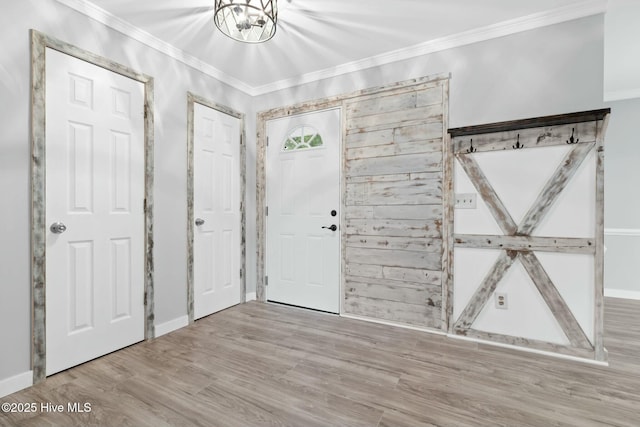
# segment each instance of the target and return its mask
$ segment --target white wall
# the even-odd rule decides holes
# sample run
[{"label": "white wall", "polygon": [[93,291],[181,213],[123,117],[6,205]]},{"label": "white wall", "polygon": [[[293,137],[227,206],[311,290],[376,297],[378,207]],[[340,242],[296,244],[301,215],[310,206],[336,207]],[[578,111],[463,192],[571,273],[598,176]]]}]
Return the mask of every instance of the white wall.
[{"label": "white wall", "polygon": [[640,133],[637,126],[640,121],[640,98],[617,101],[606,104],[612,109],[605,147],[605,295],[640,299],[640,190],[636,187],[640,181]]},{"label": "white wall", "polygon": [[116,32],[52,0],[22,0],[3,5],[0,15],[0,39],[4,48],[0,60],[0,191],[2,202],[0,218],[0,326],[0,392],[3,380],[30,371],[30,308],[30,150],[29,139],[30,61],[29,28],[35,29],[121,63],[155,78],[155,270],[155,300],[156,324],[161,324],[186,315],[186,92],[190,91],[240,111],[250,104],[249,97],[189,67]]},{"label": "white wall", "polygon": [[640,97],[640,43],[637,42],[640,38],[640,2],[636,0],[609,0],[605,18],[604,99],[608,101],[636,98]]}]

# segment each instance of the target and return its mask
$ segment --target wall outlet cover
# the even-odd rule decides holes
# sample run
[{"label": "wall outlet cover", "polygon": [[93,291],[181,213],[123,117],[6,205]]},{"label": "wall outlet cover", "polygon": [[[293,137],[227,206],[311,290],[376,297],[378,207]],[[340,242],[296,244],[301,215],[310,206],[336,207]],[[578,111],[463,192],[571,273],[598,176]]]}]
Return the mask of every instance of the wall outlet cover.
[{"label": "wall outlet cover", "polygon": [[507,294],[505,293],[497,293],[496,291],[495,296],[495,307],[498,309],[508,309],[508,303]]}]

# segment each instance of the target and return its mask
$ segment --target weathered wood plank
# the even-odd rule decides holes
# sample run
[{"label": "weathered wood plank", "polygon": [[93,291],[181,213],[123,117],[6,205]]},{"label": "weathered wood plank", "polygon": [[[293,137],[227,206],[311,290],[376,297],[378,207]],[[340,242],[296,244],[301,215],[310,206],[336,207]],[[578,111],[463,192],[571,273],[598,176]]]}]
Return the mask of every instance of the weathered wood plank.
[{"label": "weathered wood plank", "polygon": [[[351,176],[347,176],[345,180],[348,183],[359,183],[378,182],[401,181],[411,181],[414,174],[408,173],[403,173],[401,174],[375,175]],[[433,176],[438,172],[431,172],[429,176]]]},{"label": "weathered wood plank", "polygon": [[572,113],[515,120],[463,127],[449,129],[449,134],[453,137],[468,135],[475,135],[533,128],[537,128],[547,126],[559,126],[567,124],[571,124],[603,120],[606,115],[610,113],[610,108],[595,110]]},{"label": "weathered wood plank", "polygon": [[395,156],[365,159],[350,160],[347,164],[347,176],[395,174],[417,172],[436,172],[441,170],[442,164],[442,152],[436,152],[434,153],[428,153],[413,155],[399,155]]},{"label": "weathered wood plank", "polygon": [[[345,193],[343,198],[345,206],[349,207],[352,206],[356,206],[365,205],[369,204],[367,199],[369,186],[368,182],[360,182],[356,183],[347,183],[345,186]],[[350,217],[346,217],[347,219]]]},{"label": "weathered wood plank", "polygon": [[506,344],[556,353],[589,359],[594,359],[594,352],[587,349],[570,347],[542,341],[505,335],[471,329],[461,329],[457,328],[453,331],[456,334],[478,339]]},{"label": "weathered wood plank", "polygon": [[436,152],[442,151],[442,140],[441,139],[422,140],[407,142],[398,142],[382,145],[378,145],[369,147],[347,148],[346,153],[346,157],[348,160],[377,157],[383,157],[406,154],[414,154]]},{"label": "weathered wood plank", "polygon": [[447,134],[443,150],[443,229],[442,276],[443,298],[443,323],[448,333],[452,333],[454,324],[453,315],[453,259],[454,247],[453,242],[455,197],[454,196],[454,165],[455,159],[452,150],[451,138]]},{"label": "weathered wood plank", "polygon": [[429,140],[434,140],[439,139],[441,142],[444,134],[444,127],[443,122],[429,122],[427,123],[423,123],[399,127],[395,128],[393,134],[393,141],[397,143],[420,141]]},{"label": "weathered wood plank", "polygon": [[409,174],[410,176],[409,180],[416,181],[426,181],[441,180],[441,171],[437,171],[439,172],[414,172]]},{"label": "weathered wood plank", "polygon": [[462,136],[454,138],[454,153],[468,153],[473,145],[473,152],[480,152],[510,150],[518,143],[526,149],[552,146],[559,145],[566,145],[567,141],[571,142],[572,134],[574,143],[593,143],[596,139],[596,122],[586,122],[561,125],[509,131],[476,135]]},{"label": "weathered wood plank", "polygon": [[442,216],[442,207],[439,205],[396,205],[392,206],[373,206],[373,217],[380,219],[420,219],[431,220],[440,219]]},{"label": "weathered wood plank", "polygon": [[368,147],[392,143],[394,140],[394,129],[383,129],[378,131],[348,133],[345,138],[345,146],[349,148]]},{"label": "weathered wood plank", "polygon": [[439,104],[443,105],[443,94],[445,89],[443,84],[435,87],[422,90],[416,92],[417,97],[416,102],[416,107],[421,107],[431,105]]},{"label": "weathered wood plank", "polygon": [[417,96],[415,91],[402,93],[363,99],[347,103],[346,108],[347,120],[352,121],[357,118],[366,116],[384,114],[396,111],[401,111],[416,108],[416,102]]},{"label": "weathered wood plank", "polygon": [[440,329],[442,323],[439,317],[440,311],[440,307],[429,306],[425,305],[408,304],[399,302],[360,297],[355,296],[347,296],[344,303],[346,313],[350,314],[379,319],[436,329]]},{"label": "weathered wood plank", "polygon": [[475,160],[469,155],[458,154],[456,157],[480,195],[485,202],[488,208],[501,229],[507,235],[513,235],[517,229],[517,225],[506,208],[490,183]]},{"label": "weathered wood plank", "polygon": [[454,325],[455,329],[469,329],[475,321],[495,290],[499,281],[503,278],[507,270],[513,265],[514,261],[517,256],[517,252],[513,251],[504,251],[487,274]]},{"label": "weathered wood plank", "polygon": [[562,162],[558,167],[532,206],[524,217],[518,228],[517,233],[523,235],[530,235],[549,211],[560,194],[574,175],[595,144],[578,144],[567,154]]},{"label": "weathered wood plank", "polygon": [[346,255],[349,262],[384,266],[417,268],[433,270],[437,270],[441,268],[441,260],[440,253],[381,249],[354,247],[347,246],[346,251]]},{"label": "weathered wood plank", "polygon": [[380,114],[435,105],[442,105],[442,85],[417,91],[412,91],[401,93],[392,93],[386,96],[368,97],[349,102],[346,106],[347,120],[365,116]]},{"label": "weathered wood plank", "polygon": [[365,264],[360,264],[353,262],[349,262],[346,267],[345,273],[349,276],[354,276],[370,278],[383,278],[383,270],[382,266],[377,265]]},{"label": "weathered wood plank", "polygon": [[[443,217],[442,221],[443,244],[441,256],[442,258],[441,281],[443,300],[441,315],[443,330],[450,332],[452,323],[451,317],[453,308],[453,302],[452,297],[453,293],[452,272],[453,243],[452,240],[453,234],[454,204],[455,202],[453,180],[454,168],[454,157],[452,151],[450,136],[447,132],[443,132],[443,198],[442,203]],[[444,81],[442,85],[443,89],[443,123],[446,129],[449,123],[449,81]]]},{"label": "weathered wood plank", "polygon": [[345,226],[345,235],[352,235],[378,236],[417,237],[441,238],[441,221],[407,220],[366,219],[347,219]]},{"label": "weathered wood plank", "polygon": [[378,183],[374,182],[368,183],[347,184],[345,202],[347,206],[358,205],[420,205],[437,204],[441,202],[442,193],[440,180],[435,180],[431,181],[399,181]]},{"label": "weathered wood plank", "polygon": [[439,253],[442,249],[442,239],[401,237],[381,236],[351,235],[347,235],[344,241],[345,246],[380,249],[401,250],[409,250],[431,252],[435,252]]},{"label": "weathered wood plank", "polygon": [[373,218],[374,212],[374,206],[355,205],[351,205],[347,204],[345,199],[345,209],[344,207],[345,218],[353,219],[360,218],[360,219],[367,218]]},{"label": "weathered wood plank", "polygon": [[431,106],[421,107],[360,117],[350,119],[347,123],[347,129],[350,131],[359,131],[361,132],[395,128],[400,127],[406,124],[413,124],[414,121],[434,122],[435,121],[442,122],[442,115],[443,109],[442,105],[433,105]]},{"label": "weathered wood plank", "polygon": [[422,283],[441,286],[441,278],[442,274],[440,270],[431,270],[410,268],[398,267],[388,267],[384,266],[382,271],[384,279],[393,280],[397,280],[405,282],[411,282]]},{"label": "weathered wood plank", "polygon": [[430,286],[424,285],[423,288],[405,287],[401,285],[401,282],[391,282],[385,285],[375,284],[346,280],[346,297],[348,300],[350,296],[358,296],[375,299],[405,303],[410,304],[431,306],[432,307],[441,306],[441,290],[440,286]]},{"label": "weathered wood plank", "polygon": [[500,249],[523,251],[538,251],[568,253],[595,254],[595,239],[550,237],[528,236],[478,235],[454,234],[454,243],[456,247],[473,248]]},{"label": "weathered wood plank", "polygon": [[602,121],[598,122],[598,128],[596,146],[596,190],[595,223],[596,251],[594,259],[594,344],[597,360],[606,360],[607,355],[604,346],[604,213],[604,138],[609,122],[610,115],[608,112],[604,117]]},{"label": "weathered wood plank", "polygon": [[[424,279],[420,282],[386,278],[359,276],[355,276],[347,275],[344,280],[358,282],[375,284],[382,285],[386,285],[392,282],[397,282],[395,283],[402,282],[400,284],[405,287],[409,287],[417,289],[423,289],[427,285],[436,285],[428,280],[425,281]],[[400,268],[398,267],[385,267],[388,268]]]},{"label": "weathered wood plank", "polygon": [[559,292],[540,263],[537,257],[531,252],[520,252],[519,258],[523,266],[528,273],[552,313],[573,347],[592,349],[591,343]]}]

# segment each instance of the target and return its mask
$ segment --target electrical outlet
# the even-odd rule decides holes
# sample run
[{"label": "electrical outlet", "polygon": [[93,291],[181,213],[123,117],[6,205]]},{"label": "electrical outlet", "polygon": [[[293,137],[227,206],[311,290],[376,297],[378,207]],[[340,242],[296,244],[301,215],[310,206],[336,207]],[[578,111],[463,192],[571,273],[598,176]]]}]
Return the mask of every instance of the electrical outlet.
[{"label": "electrical outlet", "polygon": [[455,193],[455,208],[460,209],[476,209],[477,201],[477,193]]},{"label": "electrical outlet", "polygon": [[507,294],[505,293],[497,293],[496,291],[495,296],[495,307],[498,309],[508,309],[508,305]]}]

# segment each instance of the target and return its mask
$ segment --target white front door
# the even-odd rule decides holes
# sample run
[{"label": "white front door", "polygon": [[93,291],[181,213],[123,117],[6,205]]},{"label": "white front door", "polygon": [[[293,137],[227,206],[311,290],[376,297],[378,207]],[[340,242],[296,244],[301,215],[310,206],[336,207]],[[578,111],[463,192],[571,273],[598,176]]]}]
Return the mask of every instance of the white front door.
[{"label": "white front door", "polygon": [[194,215],[196,223],[194,227],[194,318],[198,319],[241,302],[240,271],[240,168],[240,119],[195,102],[194,108]]},{"label": "white front door", "polygon": [[46,373],[52,374],[140,341],[144,339],[144,103],[144,84],[51,49],[46,49],[46,223],[48,228],[46,242]]},{"label": "white front door", "polygon": [[340,109],[334,109],[288,117],[267,122],[268,139],[266,169],[267,195],[267,244],[266,248],[267,300],[336,313],[340,307],[340,148]]}]

